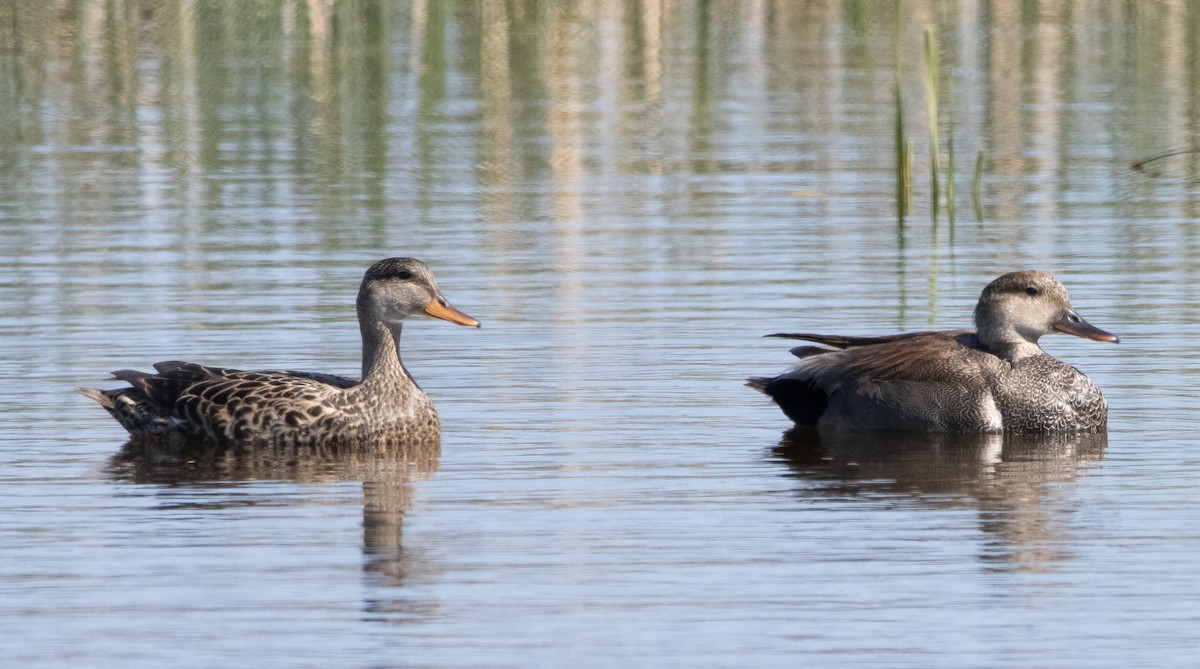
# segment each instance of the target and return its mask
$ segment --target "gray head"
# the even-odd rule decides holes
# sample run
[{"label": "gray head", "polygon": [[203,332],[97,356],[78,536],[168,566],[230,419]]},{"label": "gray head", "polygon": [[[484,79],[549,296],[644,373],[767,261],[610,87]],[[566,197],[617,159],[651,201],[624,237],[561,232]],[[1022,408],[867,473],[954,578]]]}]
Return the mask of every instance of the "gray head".
[{"label": "gray head", "polygon": [[442,295],[431,270],[422,261],[412,258],[389,258],[373,264],[365,274],[358,293],[357,306],[360,322],[365,323],[374,320],[382,321],[390,327],[398,326],[404,319],[412,315],[423,314],[461,325],[480,327],[478,321],[453,307]]},{"label": "gray head", "polygon": [[1081,318],[1072,307],[1065,287],[1048,273],[1034,270],[1026,270],[1002,275],[986,286],[975,309],[975,320],[980,339],[988,347],[1029,343],[1036,345],[1041,335],[1056,331],[1100,341],[1118,343],[1117,337],[1091,325]]}]

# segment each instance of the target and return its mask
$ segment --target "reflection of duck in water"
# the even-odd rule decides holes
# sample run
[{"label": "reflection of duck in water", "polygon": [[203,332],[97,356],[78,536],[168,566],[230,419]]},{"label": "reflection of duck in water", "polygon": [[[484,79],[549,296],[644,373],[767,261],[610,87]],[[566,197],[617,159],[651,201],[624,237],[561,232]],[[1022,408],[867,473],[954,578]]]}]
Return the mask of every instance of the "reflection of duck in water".
[{"label": "reflection of duck in water", "polygon": [[801,361],[793,370],[773,378],[752,378],[747,384],[771,397],[797,425],[817,426],[823,429],[879,429],[930,432],[986,433],[1005,432],[1103,431],[1107,423],[1107,404],[1101,392],[1084,374],[1044,352],[1037,343],[1042,334],[1062,332],[1100,341],[1118,343],[1118,338],[1085,322],[1073,309],[1064,286],[1048,274],[1037,270],[1004,274],[984,288],[975,311],[976,330],[924,332],[878,337],[855,337],[808,334],[782,334],[774,336],[806,340],[833,347],[801,346],[791,350]]},{"label": "reflection of duck in water", "polygon": [[403,319],[421,313],[462,325],[480,326],[476,320],[452,307],[442,295],[430,269],[418,259],[392,258],[377,262],[366,272],[358,293],[357,308],[363,345],[362,379],[353,379],[327,374],[287,371],[245,371],[181,362],[156,363],[157,374],[124,369],[113,374],[116,379],[128,382],[131,387],[107,390],[80,388],[80,392],[101,404],[132,435],[132,441],[153,444],[341,448],[367,445],[374,449],[385,449],[400,444],[438,440],[440,432],[439,418],[431,402],[407,372],[398,353]]},{"label": "reflection of duck in water", "polygon": [[[412,501],[412,482],[430,479],[438,467],[440,447],[436,441],[398,445],[385,452],[363,450],[323,454],[304,452],[304,457],[269,449],[223,449],[172,455],[157,449],[148,449],[130,442],[111,459],[107,472],[115,480],[138,484],[158,484],[152,494],[166,498],[178,496],[187,501],[166,503],[162,508],[177,509],[215,510],[264,504],[276,506],[298,500],[300,504],[310,503],[308,495],[302,493],[318,484],[358,481],[362,482],[362,546],[364,571],[393,584],[402,582],[413,569],[422,570],[421,551],[406,550],[403,541],[404,521]],[[257,482],[256,487],[246,488],[243,481]],[[366,602],[369,609],[378,603]],[[281,488],[293,494],[280,494]],[[227,486],[229,494],[221,494]]]},{"label": "reflection of duck in water", "polygon": [[965,493],[974,494],[979,486],[986,487],[1000,475],[1033,486],[1070,479],[1080,463],[1102,459],[1107,445],[1106,433],[986,434],[927,434],[890,431],[821,431],[800,427],[786,432],[773,453],[787,463],[795,477],[827,482],[829,486],[849,492],[860,489],[927,495]]},{"label": "reflection of duck in water", "polygon": [[1107,444],[1107,433],[1066,432],[1035,434],[926,434],[889,431],[821,431],[800,427],[787,432],[773,452],[787,467],[787,476],[797,481],[795,492],[806,500],[843,501],[872,508],[891,509],[903,504],[926,509],[969,509],[975,512],[979,529],[990,539],[980,545],[980,559],[1007,568],[1038,570],[1070,558],[1071,512],[1076,507],[1060,485],[1074,480],[1093,463],[1103,459]]}]

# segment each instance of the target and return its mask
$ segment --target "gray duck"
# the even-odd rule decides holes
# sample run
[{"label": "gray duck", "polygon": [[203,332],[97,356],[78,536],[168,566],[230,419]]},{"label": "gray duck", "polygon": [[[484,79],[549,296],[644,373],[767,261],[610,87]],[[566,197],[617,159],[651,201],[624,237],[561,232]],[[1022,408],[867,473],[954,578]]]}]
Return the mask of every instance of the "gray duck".
[{"label": "gray duck", "polygon": [[81,393],[99,403],[131,434],[131,441],[167,441],[175,444],[297,446],[371,443],[406,444],[439,440],[441,424],[434,406],[406,370],[398,352],[403,320],[419,313],[462,325],[479,327],[478,321],[455,308],[444,298],[429,267],[414,258],[389,258],[376,263],[365,272],[357,297],[357,312],[362,338],[362,378],[357,379],[328,374],[290,371],[246,371],[175,361],[155,363],[156,374],[127,369],[113,372],[112,378],[129,383],[129,387],[107,390],[76,388]]},{"label": "gray duck", "polygon": [[1038,344],[1040,336],[1056,331],[1103,342],[1119,343],[1119,338],[1084,321],[1072,307],[1065,287],[1048,273],[1033,270],[1008,273],[992,281],[983,290],[974,313],[976,329],[919,332],[877,337],[864,337],[794,333],[767,335],[809,341],[823,346],[800,346],[790,350],[801,361],[794,369],[773,378],[750,378],[747,385],[769,395],[797,425],[836,430],[850,429],[961,433],[1014,432],[1100,432],[1107,428],[1107,403],[1101,391],[1080,371],[1046,353]]}]

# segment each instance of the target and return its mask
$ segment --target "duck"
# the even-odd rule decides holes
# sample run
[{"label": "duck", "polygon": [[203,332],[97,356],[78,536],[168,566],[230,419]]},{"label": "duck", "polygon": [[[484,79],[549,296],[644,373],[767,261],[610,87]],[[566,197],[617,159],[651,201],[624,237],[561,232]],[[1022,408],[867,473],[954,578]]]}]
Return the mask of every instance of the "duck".
[{"label": "duck", "polygon": [[356,306],[362,341],[361,378],[300,371],[248,371],[176,361],[154,363],[155,373],[132,370],[112,371],[112,378],[129,386],[106,390],[80,387],[75,390],[101,405],[131,435],[131,442],[166,442],[178,446],[299,446],[381,442],[392,443],[424,443],[440,440],[440,419],[431,401],[416,383],[401,360],[399,345],[403,321],[420,314],[463,326],[480,327],[479,321],[452,306],[442,293],[429,266],[415,258],[395,257],[377,261],[365,273],[358,291]]},{"label": "duck", "polygon": [[770,397],[796,425],[825,431],[868,430],[938,433],[1010,433],[1105,432],[1109,409],[1102,391],[1081,371],[1043,351],[1038,342],[1044,334],[1063,333],[1101,342],[1119,343],[1118,337],[1086,322],[1072,306],[1066,288],[1050,274],[1035,269],[1007,273],[990,282],[982,291],[974,312],[975,329],[915,332],[884,336],[849,336],[802,333],[780,333],[766,336],[801,340],[814,343],[790,349],[800,361],[793,369],[774,377],[751,377],[746,384]]}]

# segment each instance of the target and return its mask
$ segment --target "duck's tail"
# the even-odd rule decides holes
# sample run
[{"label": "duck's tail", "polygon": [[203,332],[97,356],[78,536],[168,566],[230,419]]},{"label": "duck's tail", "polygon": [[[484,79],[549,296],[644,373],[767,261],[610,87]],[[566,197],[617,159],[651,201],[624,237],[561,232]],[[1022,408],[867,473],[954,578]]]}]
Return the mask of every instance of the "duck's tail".
[{"label": "duck's tail", "polygon": [[828,397],[824,390],[812,379],[800,379],[787,374],[772,378],[754,377],[748,379],[746,385],[771,397],[787,416],[798,425],[815,427],[828,406]]},{"label": "duck's tail", "polygon": [[112,400],[101,390],[83,387],[74,387],[75,391],[93,400],[106,408],[111,408],[113,404]]},{"label": "duck's tail", "polygon": [[[763,377],[752,377],[747,379],[747,381],[745,385],[758,391],[766,393],[766,389],[768,385],[772,380],[771,378]],[[82,393],[85,389],[76,389]]]}]

